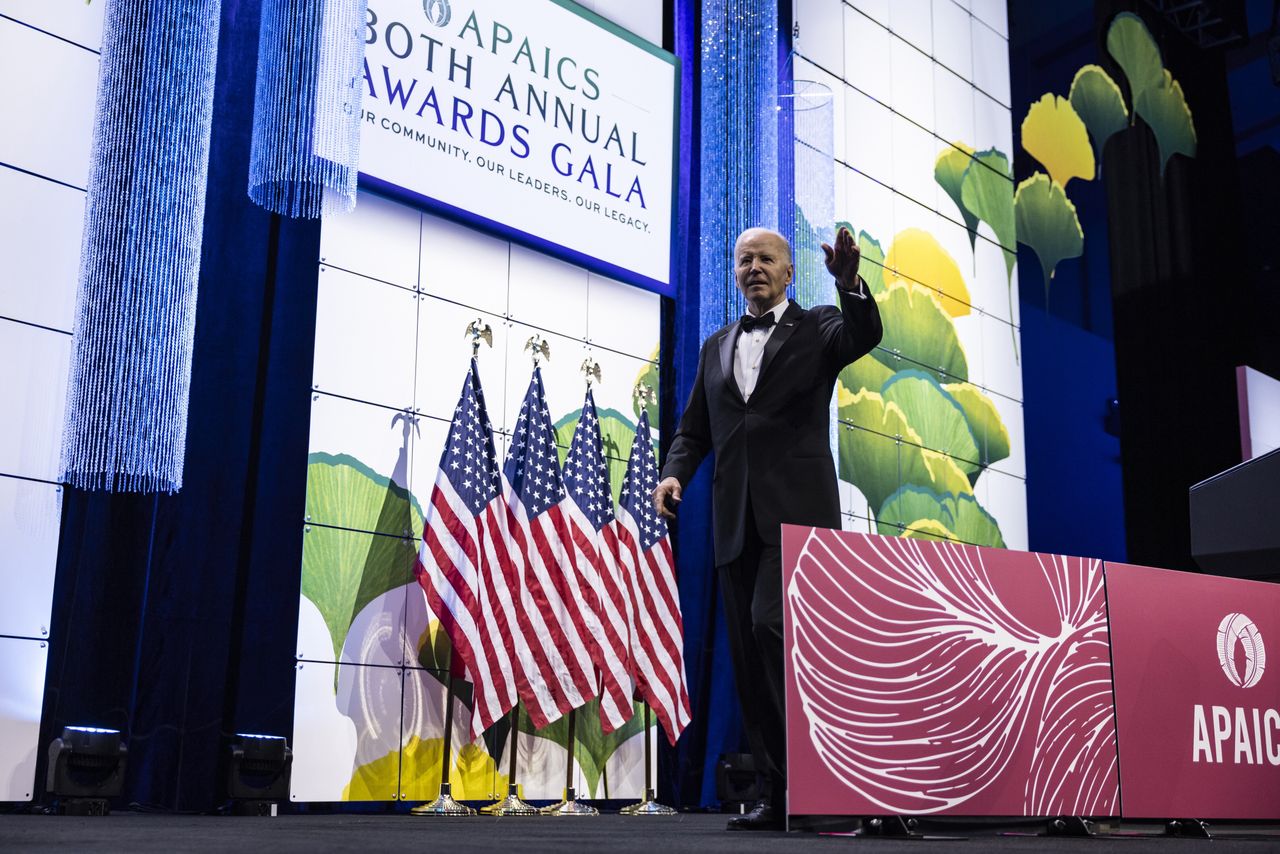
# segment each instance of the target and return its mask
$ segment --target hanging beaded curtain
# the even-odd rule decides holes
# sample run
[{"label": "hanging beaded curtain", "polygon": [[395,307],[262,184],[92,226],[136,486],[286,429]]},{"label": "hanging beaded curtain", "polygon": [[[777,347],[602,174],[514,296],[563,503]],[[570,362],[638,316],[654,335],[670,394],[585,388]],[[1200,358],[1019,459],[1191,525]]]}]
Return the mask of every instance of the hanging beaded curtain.
[{"label": "hanging beaded curtain", "polygon": [[352,210],[356,201],[367,0],[263,0],[262,6],[251,157],[248,192],[254,202],[278,214],[293,217],[315,218],[327,213]]},{"label": "hanging beaded curtain", "polygon": [[192,352],[221,0],[109,0],[105,14],[61,464],[63,481],[80,488],[146,492],[177,492],[182,483]]},{"label": "hanging beaded curtain", "polygon": [[780,83],[779,100],[780,219],[783,233],[791,241],[795,263],[795,296],[802,305],[834,304],[836,297],[834,281],[824,267],[821,243],[834,243],[835,196],[834,139],[834,113],[833,94],[828,86],[814,81],[785,79]]},{"label": "hanging beaded curtain", "polygon": [[778,125],[777,0],[703,0],[701,72],[702,148],[700,262],[702,293],[700,322],[702,338],[744,313],[744,302],[735,285],[731,263],[732,248],[737,235],[747,227],[778,228]]}]

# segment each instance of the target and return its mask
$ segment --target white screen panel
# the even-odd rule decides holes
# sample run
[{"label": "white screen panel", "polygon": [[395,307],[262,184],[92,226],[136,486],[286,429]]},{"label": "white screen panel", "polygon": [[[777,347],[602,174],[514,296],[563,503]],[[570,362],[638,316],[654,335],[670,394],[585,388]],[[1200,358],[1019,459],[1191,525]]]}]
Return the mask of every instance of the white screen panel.
[{"label": "white screen panel", "polygon": [[36,792],[35,775],[40,724],[47,659],[47,643],[39,640],[0,637],[0,801],[30,801]]},{"label": "white screen panel", "polygon": [[21,417],[0,418],[0,473],[51,481],[57,480],[71,340],[69,335],[0,319],[0,364],[6,367],[0,374],[0,404],[8,413],[20,413]]},{"label": "white screen panel", "polygon": [[400,409],[412,409],[414,398],[414,360],[418,295],[411,291],[333,268],[321,267],[318,285],[314,385],[319,390]]},{"label": "white screen panel", "polygon": [[54,35],[94,50],[100,50],[106,2],[84,2],[80,0],[0,0],[0,15],[4,15]]},{"label": "white screen panel", "polygon": [[[0,134],[0,161],[42,175],[82,188],[87,185],[88,155],[92,134],[98,62],[98,55],[10,20],[0,18],[0,78],[9,82],[0,89],[0,115],[6,116],[6,132]],[[20,132],[13,132],[12,117],[23,117]]]},{"label": "white screen panel", "polygon": [[61,516],[62,490],[59,485],[0,476],[0,588],[6,592],[0,599],[0,634],[36,638],[47,637],[54,582]]},{"label": "white screen panel", "polygon": [[85,194],[78,190],[13,170],[0,168],[0,255],[4,285],[0,289],[0,316],[70,332],[74,321],[74,303],[78,277]]}]

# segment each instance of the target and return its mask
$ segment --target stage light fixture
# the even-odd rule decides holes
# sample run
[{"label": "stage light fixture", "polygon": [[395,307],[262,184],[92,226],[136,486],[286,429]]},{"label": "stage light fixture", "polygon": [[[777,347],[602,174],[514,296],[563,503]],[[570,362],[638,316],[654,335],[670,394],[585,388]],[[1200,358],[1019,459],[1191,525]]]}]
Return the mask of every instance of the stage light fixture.
[{"label": "stage light fixture", "polygon": [[258,734],[238,733],[233,737],[230,747],[231,756],[228,766],[227,793],[232,802],[232,812],[237,815],[275,815],[279,802],[288,798],[291,777],[292,753],[284,737]]},{"label": "stage light fixture", "polygon": [[56,798],[56,809],[59,814],[74,815],[108,815],[110,798],[119,796],[122,790],[128,751],[118,730],[81,726],[66,726],[60,736],[49,744],[46,790]]}]

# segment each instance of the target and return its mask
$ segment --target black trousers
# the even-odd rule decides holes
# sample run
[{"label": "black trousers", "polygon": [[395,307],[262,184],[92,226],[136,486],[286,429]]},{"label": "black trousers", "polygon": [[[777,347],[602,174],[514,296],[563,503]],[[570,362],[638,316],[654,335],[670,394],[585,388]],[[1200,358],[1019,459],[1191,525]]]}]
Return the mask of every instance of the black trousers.
[{"label": "black trousers", "polygon": [[764,797],[781,805],[786,793],[786,771],[781,564],[781,546],[763,543],[757,530],[749,503],[746,513],[744,549],[738,558],[717,568],[724,606],[729,645],[744,722]]}]

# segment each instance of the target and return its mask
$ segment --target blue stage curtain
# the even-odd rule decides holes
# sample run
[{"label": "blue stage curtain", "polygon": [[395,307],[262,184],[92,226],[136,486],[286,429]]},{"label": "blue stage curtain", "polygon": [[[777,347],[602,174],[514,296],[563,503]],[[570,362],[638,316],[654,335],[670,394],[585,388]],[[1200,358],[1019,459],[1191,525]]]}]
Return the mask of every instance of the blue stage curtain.
[{"label": "blue stage curtain", "polygon": [[[227,734],[242,731],[291,735],[317,273],[320,223],[281,219],[252,204],[244,190],[250,157],[254,76],[259,30],[259,0],[224,2],[220,30],[209,46],[218,57],[193,354],[185,485],[178,495],[141,496],[67,491],[50,629],[48,675],[40,744],[46,745],[68,724],[94,724],[122,729],[130,747],[123,803],[185,811],[209,811],[221,802]],[[36,779],[44,780],[43,751]]]},{"label": "blue stage curtain", "polygon": [[103,36],[61,466],[64,481],[80,488],[148,492],[175,492],[182,487],[193,338],[221,0],[113,0],[106,8]]},{"label": "blue stage curtain", "polygon": [[367,0],[263,0],[255,93],[253,137],[248,186],[251,199],[269,210],[290,217],[317,218],[324,212],[350,211],[356,202]]}]

